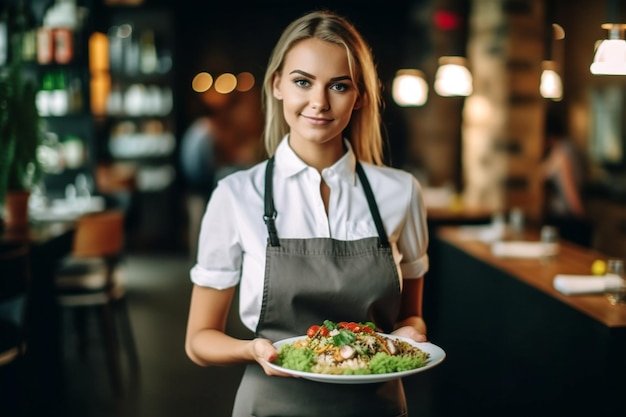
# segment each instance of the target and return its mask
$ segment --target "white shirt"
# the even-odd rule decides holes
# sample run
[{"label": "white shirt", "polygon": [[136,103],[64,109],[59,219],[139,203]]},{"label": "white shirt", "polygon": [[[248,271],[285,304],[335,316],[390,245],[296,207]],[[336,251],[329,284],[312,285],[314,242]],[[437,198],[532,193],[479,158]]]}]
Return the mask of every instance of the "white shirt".
[{"label": "white shirt", "polygon": [[[264,193],[266,160],[247,170],[234,173],[221,180],[213,192],[202,221],[199,239],[197,264],[191,269],[191,280],[195,285],[224,289],[240,284],[240,315],[243,324],[254,332],[259,319],[263,292],[266,248],[268,235],[264,219]],[[273,184],[274,202],[277,213],[276,224],[279,238],[308,238],[323,237],[341,240],[354,240],[378,235],[363,189],[358,182],[355,170],[356,158],[348,142],[346,154],[332,166],[323,170],[321,176],[317,170],[305,164],[291,149],[286,135],[276,150]],[[362,163],[376,200],[401,278],[420,278],[428,271],[426,211],[419,182],[410,174],[402,170]],[[327,216],[320,193],[320,184],[322,177],[330,189],[329,211]]]}]

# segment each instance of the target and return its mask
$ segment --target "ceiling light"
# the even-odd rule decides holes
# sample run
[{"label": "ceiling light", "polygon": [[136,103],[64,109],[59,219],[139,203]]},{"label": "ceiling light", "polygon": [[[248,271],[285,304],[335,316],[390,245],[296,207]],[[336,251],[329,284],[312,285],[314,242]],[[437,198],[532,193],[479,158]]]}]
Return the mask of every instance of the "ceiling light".
[{"label": "ceiling light", "polygon": [[556,70],[556,64],[552,61],[547,60],[542,62],[543,71],[542,72],[540,84],[540,93],[543,98],[550,99],[556,101],[560,101],[563,96],[563,87],[561,78],[559,74]]},{"label": "ceiling light", "polygon": [[591,74],[600,75],[626,75],[626,41],[623,39],[625,24],[609,23],[604,23],[601,28],[609,30],[609,38],[601,41],[597,44],[596,50],[593,62],[590,67]]},{"label": "ceiling light", "polygon": [[397,71],[392,84],[392,95],[395,102],[400,106],[421,106],[426,103],[428,94],[428,86],[424,78],[424,74],[420,71],[415,69],[402,69]]},{"label": "ceiling light", "polygon": [[466,65],[467,60],[459,56],[444,56],[439,58],[439,62],[440,66],[436,72],[434,88],[438,94],[445,97],[460,96],[469,96],[473,90],[473,83],[472,76]]}]

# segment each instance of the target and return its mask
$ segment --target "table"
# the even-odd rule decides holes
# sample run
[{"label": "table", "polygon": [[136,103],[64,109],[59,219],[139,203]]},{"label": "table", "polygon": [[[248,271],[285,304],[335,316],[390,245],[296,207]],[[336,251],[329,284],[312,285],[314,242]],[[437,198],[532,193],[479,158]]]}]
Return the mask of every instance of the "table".
[{"label": "table", "polygon": [[582,416],[626,415],[626,402],[622,399],[626,388],[626,306],[613,306],[601,295],[566,296],[553,289],[552,280],[556,274],[589,274],[590,263],[597,258],[607,259],[602,254],[561,240],[559,254],[555,260],[547,263],[538,259],[500,258],[492,255],[489,245],[480,241],[464,239],[460,227],[441,227],[432,235],[430,251],[431,268],[426,276],[424,298],[424,316],[429,328],[429,338],[447,351],[448,358],[432,375],[433,406],[435,416],[476,415],[489,416],[518,415],[551,416],[557,415]]},{"label": "table", "polygon": [[427,219],[432,222],[438,225],[451,225],[474,224],[482,224],[491,222],[493,216],[496,211],[490,208],[484,207],[476,207],[464,208],[464,207],[456,209],[449,207],[438,207],[427,207]]},{"label": "table", "polygon": [[30,247],[31,267],[32,278],[31,283],[30,303],[27,315],[29,333],[28,337],[27,364],[28,382],[30,391],[29,406],[29,413],[33,415],[55,415],[54,412],[63,396],[61,392],[63,377],[59,333],[59,316],[54,294],[54,277],[58,262],[71,252],[74,230],[74,222],[50,222],[32,223],[29,228],[14,230],[0,230],[0,243],[24,243]]}]

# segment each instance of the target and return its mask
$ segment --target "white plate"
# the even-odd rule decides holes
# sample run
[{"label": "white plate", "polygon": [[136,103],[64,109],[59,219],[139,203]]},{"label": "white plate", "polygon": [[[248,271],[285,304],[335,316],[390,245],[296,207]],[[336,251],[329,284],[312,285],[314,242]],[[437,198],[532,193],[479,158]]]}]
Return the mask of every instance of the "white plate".
[{"label": "white plate", "polygon": [[[446,355],[445,351],[441,348],[429,342],[419,343],[407,338],[386,334],[382,334],[382,336],[393,339],[397,339],[405,341],[431,355],[424,366],[410,370],[391,373],[381,374],[353,375],[335,375],[298,371],[282,367],[268,362],[269,366],[282,372],[314,381],[330,383],[345,384],[353,384],[376,383],[404,377],[425,371],[438,365],[445,359]],[[306,336],[298,336],[275,342],[274,345],[279,351],[284,344],[289,344],[301,339],[306,338]]]}]

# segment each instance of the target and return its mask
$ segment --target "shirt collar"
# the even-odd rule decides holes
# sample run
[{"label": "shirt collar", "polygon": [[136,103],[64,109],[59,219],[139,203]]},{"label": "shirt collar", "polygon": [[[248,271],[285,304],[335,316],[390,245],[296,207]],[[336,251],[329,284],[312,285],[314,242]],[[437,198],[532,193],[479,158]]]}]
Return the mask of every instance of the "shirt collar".
[{"label": "shirt collar", "polygon": [[[285,177],[295,176],[309,167],[306,163],[299,158],[289,145],[288,134],[283,137],[275,153],[276,166]],[[328,169],[333,171],[341,179],[353,185],[356,184],[355,168],[356,164],[356,157],[348,140],[344,139],[344,143],[347,150],[345,154]]]}]

